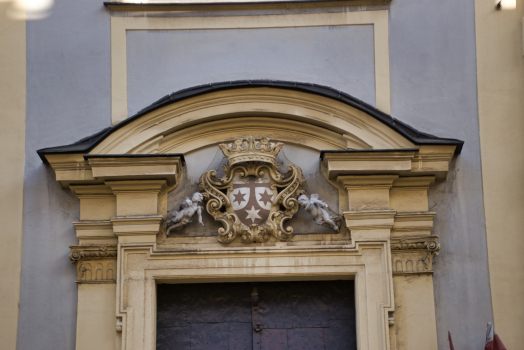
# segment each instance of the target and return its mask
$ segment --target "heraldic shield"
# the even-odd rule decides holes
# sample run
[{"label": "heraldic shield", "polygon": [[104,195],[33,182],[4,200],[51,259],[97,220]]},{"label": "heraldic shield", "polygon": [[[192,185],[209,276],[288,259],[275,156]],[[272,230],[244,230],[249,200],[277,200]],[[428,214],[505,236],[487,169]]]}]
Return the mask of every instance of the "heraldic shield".
[{"label": "heraldic shield", "polygon": [[206,210],[225,227],[218,229],[218,240],[222,243],[230,243],[240,236],[243,243],[266,242],[272,236],[281,241],[286,241],[292,237],[293,230],[290,226],[284,228],[284,222],[292,217],[299,209],[297,198],[303,193],[302,188],[305,184],[301,169],[293,165],[288,167],[288,172],[284,174],[279,173],[276,157],[284,143],[271,143],[267,137],[256,141],[252,136],[245,139],[238,139],[233,143],[219,145],[229,162],[225,167],[225,173],[221,178],[216,177],[216,171],[212,170],[202,174],[199,183],[199,188],[206,202]]}]

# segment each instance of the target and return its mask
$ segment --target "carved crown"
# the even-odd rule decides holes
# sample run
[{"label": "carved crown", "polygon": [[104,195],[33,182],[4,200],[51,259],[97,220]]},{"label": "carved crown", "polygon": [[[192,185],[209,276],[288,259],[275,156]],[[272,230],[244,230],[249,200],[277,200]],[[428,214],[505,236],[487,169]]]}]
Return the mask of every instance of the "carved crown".
[{"label": "carved crown", "polygon": [[235,140],[234,143],[224,144],[218,144],[221,150],[228,160],[228,165],[231,166],[238,163],[255,161],[273,164],[276,164],[276,157],[284,143],[279,142],[278,143],[272,142],[271,143],[269,138],[264,137],[259,140],[255,140],[254,136],[250,136],[246,139],[240,138]]}]

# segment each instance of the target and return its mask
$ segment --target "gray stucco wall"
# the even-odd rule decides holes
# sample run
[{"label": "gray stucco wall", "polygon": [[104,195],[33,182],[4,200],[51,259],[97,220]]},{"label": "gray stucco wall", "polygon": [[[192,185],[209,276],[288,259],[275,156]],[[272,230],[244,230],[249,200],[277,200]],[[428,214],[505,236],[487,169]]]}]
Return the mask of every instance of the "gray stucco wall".
[{"label": "gray stucco wall", "polygon": [[75,349],[77,285],[75,267],[68,262],[69,245],[78,244],[72,222],[79,219],[79,200],[67,190],[63,190],[55,180],[53,171],[42,163],[36,153],[37,149],[54,145],[67,144],[94,133],[110,125],[110,19],[101,2],[89,0],[84,1],[56,0],[51,16],[43,20],[27,22],[27,101],[23,252],[18,340],[18,349],[25,350],[49,349],[66,350]]},{"label": "gray stucco wall", "polygon": [[[27,116],[23,256],[18,345],[18,349],[74,349],[76,320],[76,300],[75,269],[68,261],[69,245],[77,243],[72,224],[78,217],[78,200],[55,182],[53,172],[42,164],[35,151],[40,148],[70,143],[110,125],[110,15],[97,0],[79,1],[56,0],[51,16],[43,20],[27,22]],[[392,115],[421,130],[443,137],[454,137],[466,141],[463,152],[454,163],[448,182],[435,185],[431,192],[431,208],[438,212],[434,232],[441,237],[442,252],[435,260],[435,291],[439,349],[448,349],[446,337],[448,329],[452,332],[456,349],[474,350],[483,347],[486,322],[492,318],[489,288],[482,194],[476,92],[474,13],[473,0],[412,1],[394,0],[390,6],[390,38]],[[133,113],[164,95],[180,88],[223,80],[259,78],[296,80],[333,86],[374,104],[374,79],[370,72],[373,50],[369,27],[336,28],[247,30],[224,31],[136,33],[129,35],[128,51],[129,85],[129,111]],[[161,48],[165,39],[171,43],[162,51],[174,54],[167,59],[148,64],[149,54]]]},{"label": "gray stucco wall", "polygon": [[430,192],[430,209],[437,212],[434,233],[440,236],[441,252],[435,260],[434,271],[434,285],[439,349],[449,349],[447,331],[451,332],[456,349],[484,349],[486,323],[492,320],[492,314],[487,259],[485,224],[484,218],[477,104],[474,4],[473,0],[454,1],[446,0],[435,2],[430,0],[410,1],[392,1],[390,15],[390,61],[392,92],[392,115],[418,129],[443,137],[457,138],[466,141],[462,153],[455,160],[447,182],[435,185]]},{"label": "gray stucco wall", "polygon": [[131,31],[127,32],[128,96],[128,111],[130,116],[168,93],[189,87],[213,82],[249,79],[267,79],[309,82],[330,86],[348,93],[375,106],[374,55],[373,27],[369,25],[354,26],[259,29],[225,30],[141,31]]}]

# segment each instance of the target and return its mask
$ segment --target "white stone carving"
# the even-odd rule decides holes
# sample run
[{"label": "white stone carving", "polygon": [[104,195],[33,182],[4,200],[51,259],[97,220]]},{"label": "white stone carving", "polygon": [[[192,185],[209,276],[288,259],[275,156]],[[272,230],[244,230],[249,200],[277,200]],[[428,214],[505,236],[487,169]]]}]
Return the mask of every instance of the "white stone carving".
[{"label": "white stone carving", "polygon": [[179,211],[175,210],[171,210],[168,215],[167,222],[167,230],[166,235],[169,236],[170,232],[181,228],[191,222],[194,215],[197,214],[200,225],[204,226],[202,219],[202,207],[197,204],[203,201],[203,196],[199,191],[193,194],[192,199],[186,198],[182,205],[183,209]]},{"label": "white stone carving", "polygon": [[337,216],[330,216],[324,208],[328,208],[328,204],[321,200],[320,201],[318,194],[311,194],[311,198],[309,198],[304,194],[298,197],[298,203],[304,207],[306,211],[312,215],[314,220],[316,224],[324,226],[331,228],[337,232],[339,232],[339,227],[336,223]]}]

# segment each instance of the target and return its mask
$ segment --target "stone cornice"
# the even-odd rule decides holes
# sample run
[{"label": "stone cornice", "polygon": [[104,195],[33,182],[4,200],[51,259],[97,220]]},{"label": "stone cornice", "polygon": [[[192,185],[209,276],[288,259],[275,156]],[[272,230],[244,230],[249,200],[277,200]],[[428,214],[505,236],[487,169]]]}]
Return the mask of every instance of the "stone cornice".
[{"label": "stone cornice", "polygon": [[445,179],[449,170],[450,163],[455,153],[455,146],[445,145],[423,145],[416,149],[357,150],[337,151],[323,151],[321,156],[322,160],[323,170],[329,180],[335,180],[337,177],[346,175],[385,174],[405,176],[431,176],[441,180]]},{"label": "stone cornice", "polygon": [[88,190],[81,185],[97,185],[109,180],[165,180],[170,185],[177,184],[182,173],[182,167],[184,162],[182,154],[148,154],[138,155],[134,154],[126,155],[93,155],[71,154],[53,154],[47,156],[47,160],[55,172],[57,181],[64,187],[74,184],[74,191],[81,195],[99,194],[96,189],[92,190]]}]

